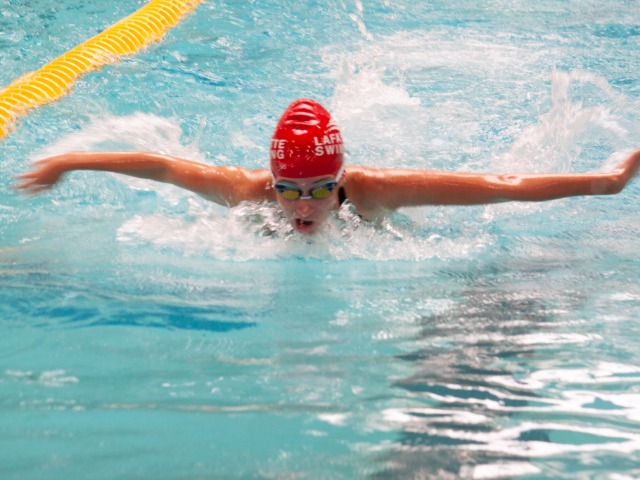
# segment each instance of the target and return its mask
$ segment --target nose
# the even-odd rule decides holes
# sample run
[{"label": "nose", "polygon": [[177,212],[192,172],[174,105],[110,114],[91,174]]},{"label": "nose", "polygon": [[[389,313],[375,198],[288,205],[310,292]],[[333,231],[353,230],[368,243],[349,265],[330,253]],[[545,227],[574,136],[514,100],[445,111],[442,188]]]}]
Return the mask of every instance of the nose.
[{"label": "nose", "polygon": [[304,217],[308,217],[313,212],[313,208],[311,204],[311,201],[307,199],[302,199],[304,200],[298,200],[296,206],[296,210],[297,214],[304,218]]}]

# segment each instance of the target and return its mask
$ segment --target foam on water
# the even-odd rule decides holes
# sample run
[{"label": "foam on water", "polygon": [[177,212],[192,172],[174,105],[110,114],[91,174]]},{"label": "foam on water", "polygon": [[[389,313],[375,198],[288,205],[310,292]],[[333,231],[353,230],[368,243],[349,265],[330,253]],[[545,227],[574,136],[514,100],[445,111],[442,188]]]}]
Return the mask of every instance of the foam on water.
[{"label": "foam on water", "polygon": [[[583,149],[592,155],[599,148],[608,147],[614,150],[614,160],[620,160],[620,150],[630,143],[637,130],[626,122],[623,113],[632,101],[626,97],[614,91],[604,78],[594,74],[580,71],[567,72],[554,70],[551,76],[551,96],[552,106],[550,111],[541,114],[538,123],[525,128],[507,152],[494,160],[494,164],[504,169],[507,164],[520,171],[537,172],[572,171]],[[595,88],[604,99],[601,104],[589,106],[571,98],[571,90],[576,85],[587,84]],[[599,155],[594,159],[589,159],[589,167],[602,169],[595,161],[602,161]]]},{"label": "foam on water", "polygon": [[[617,196],[528,204],[404,209],[378,224],[367,223],[343,207],[313,239],[295,234],[274,205],[249,203],[229,210],[173,186],[101,172],[74,172],[52,191],[31,199],[0,191],[2,343],[3,461],[0,471],[9,478],[85,478],[88,472],[127,478],[513,478],[638,477],[638,360],[638,180]],[[260,168],[267,163],[269,138],[280,112],[294,96],[312,96],[329,106],[342,128],[352,164],[487,172],[580,171],[611,167],[638,140],[637,15],[628,1],[411,2],[343,0],[332,2],[207,2],[160,44],[137,56],[85,77],[73,94],[22,119],[17,131],[3,142],[0,170],[6,180],[26,170],[29,159],[72,150],[153,150],[208,163]],[[86,15],[75,3],[103,13],[93,24],[106,24],[108,4],[76,1],[67,9],[17,1],[0,23],[16,29],[14,17],[72,25],[82,33]],[[51,50],[50,45],[18,34],[6,56],[17,65],[34,50]]]},{"label": "foam on water", "polygon": [[[534,215],[555,207],[551,204],[516,204],[459,209],[428,207],[407,209],[378,224],[362,222],[346,209],[335,215],[321,234],[310,240],[294,233],[274,205],[243,205],[228,211],[197,196],[168,185],[115,175],[126,189],[155,196],[155,204],[148,213],[137,212],[135,204],[127,205],[124,197],[120,205],[131,213],[120,225],[109,224],[122,244],[147,244],[188,254],[238,261],[290,257],[386,260],[422,260],[432,258],[470,258],[497,243],[494,227],[505,217]],[[377,42],[369,41],[352,56],[326,56],[325,61],[338,67],[337,85],[330,104],[348,142],[348,162],[387,166],[437,167],[443,163],[437,155],[452,158],[453,145],[468,143],[477,132],[450,128],[459,118],[477,116],[473,102],[459,98],[455,107],[450,101],[425,105],[426,101],[411,93],[402,79],[386,73],[389,69],[451,68],[472,69],[492,62],[479,62],[480,56],[495,55],[504,69],[524,56],[515,48],[488,48],[487,44],[462,46],[461,51],[442,56],[437,60],[418,46],[435,41],[422,32],[414,35],[401,33]],[[606,146],[613,149],[624,146],[636,132],[625,123],[623,112],[604,105],[584,105],[570,97],[576,83],[593,86],[615,105],[624,105],[628,99],[613,90],[602,77],[578,71],[568,72],[554,70],[551,74],[550,108],[518,133],[512,145],[488,160],[469,160],[469,166],[489,171],[570,171],[575,169],[584,144],[590,155]],[[127,117],[107,116],[97,118],[79,130],[63,137],[37,154],[41,157],[72,150],[152,150],[202,162],[212,162],[200,149],[197,140],[187,143],[178,121],[150,114],[136,113]],[[67,194],[94,195],[96,190],[113,188],[113,182],[105,184],[89,173],[82,181],[61,187],[55,197]],[[231,131],[229,142],[240,148],[266,149],[257,145],[249,133],[256,122],[246,118],[247,133]],[[624,152],[616,152],[608,163],[619,160]],[[435,49],[441,52],[447,48],[440,39]],[[452,235],[452,223],[457,233]]]},{"label": "foam on water", "polygon": [[[164,184],[113,174],[114,181],[102,182],[100,177],[104,173],[82,174],[82,180],[73,181],[73,174],[55,191],[49,194],[56,203],[67,194],[78,195],[77,200],[83,203],[94,195],[96,189],[118,188],[119,183],[133,191],[133,196],[111,199],[131,214],[121,225],[106,224],[103,228],[115,228],[118,242],[131,245],[149,244],[192,255],[204,255],[219,259],[239,261],[293,257],[346,259],[363,258],[375,260],[412,260],[438,257],[451,258],[463,257],[482,249],[493,242],[491,234],[471,235],[448,239],[437,232],[437,226],[418,225],[407,215],[397,215],[387,220],[374,224],[360,220],[346,205],[332,217],[324,231],[312,239],[296,234],[275,205],[265,204],[245,204],[229,210],[211,203],[192,193]],[[85,128],[66,136],[36,155],[42,157],[73,150],[153,150],[199,161],[206,161],[195,145],[182,145],[180,127],[170,120],[147,114],[136,114],[129,117],[108,117],[97,119]],[[137,213],[136,190],[141,195],[151,195],[157,199],[151,201],[153,212],[146,214]],[[110,238],[115,232],[104,232]]]}]

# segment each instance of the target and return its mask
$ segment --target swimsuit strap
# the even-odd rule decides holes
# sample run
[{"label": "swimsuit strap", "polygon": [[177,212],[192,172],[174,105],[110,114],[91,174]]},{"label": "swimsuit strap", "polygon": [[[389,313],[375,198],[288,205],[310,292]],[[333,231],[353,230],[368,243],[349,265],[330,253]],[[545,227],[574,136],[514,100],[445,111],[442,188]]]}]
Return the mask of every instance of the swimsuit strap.
[{"label": "swimsuit strap", "polygon": [[340,187],[338,193],[339,205],[342,205],[347,199],[344,187]]},{"label": "swimsuit strap", "polygon": [[[338,191],[338,195],[339,205],[341,206],[346,202],[348,201],[344,187],[340,187]],[[349,208],[351,212],[361,219],[364,218],[357,211],[354,205],[350,203],[349,204]]]}]

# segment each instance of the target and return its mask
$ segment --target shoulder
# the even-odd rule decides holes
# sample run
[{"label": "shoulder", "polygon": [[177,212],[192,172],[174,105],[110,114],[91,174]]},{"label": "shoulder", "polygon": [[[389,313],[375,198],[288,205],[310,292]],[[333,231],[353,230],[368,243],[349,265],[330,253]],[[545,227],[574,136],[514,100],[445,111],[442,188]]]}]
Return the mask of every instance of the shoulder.
[{"label": "shoulder", "polygon": [[348,178],[353,186],[361,186],[386,188],[393,185],[397,185],[401,186],[418,181],[428,181],[436,178],[444,172],[432,170],[401,168],[391,168],[360,166],[349,166],[345,168]]},{"label": "shoulder", "polygon": [[348,197],[360,214],[368,218],[377,217],[401,207],[422,204],[432,204],[438,198],[438,192],[442,187],[442,172],[427,170],[421,170],[400,168],[358,167],[345,168],[345,189]]},{"label": "shoulder", "polygon": [[272,177],[269,169],[250,169],[234,167],[228,167],[236,169],[233,173],[238,178],[237,185],[238,201],[253,201],[257,202],[264,201],[275,201],[275,193],[272,187]]},{"label": "shoulder", "polygon": [[376,167],[354,166],[346,166],[343,185],[346,195],[351,204],[355,207],[359,214],[368,219],[374,219],[383,215],[387,210],[379,200],[384,194],[385,186],[383,185],[388,184],[388,176],[393,170]]},{"label": "shoulder", "polygon": [[205,166],[199,177],[203,184],[199,190],[212,200],[230,206],[234,206],[244,201],[258,202],[263,201],[273,201],[275,197],[271,183],[271,173],[266,169],[250,169],[232,166]]}]

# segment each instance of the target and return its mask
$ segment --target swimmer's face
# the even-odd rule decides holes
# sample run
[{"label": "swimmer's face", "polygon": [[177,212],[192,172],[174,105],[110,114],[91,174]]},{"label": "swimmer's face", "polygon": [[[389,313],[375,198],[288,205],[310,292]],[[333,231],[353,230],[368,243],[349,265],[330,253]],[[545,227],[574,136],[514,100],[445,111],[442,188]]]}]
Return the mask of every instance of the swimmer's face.
[{"label": "swimmer's face", "polygon": [[[273,182],[276,187],[276,197],[287,218],[295,230],[306,235],[312,235],[317,232],[328,218],[331,211],[339,206],[338,193],[340,182],[336,183],[334,177],[329,175],[299,179],[276,177]],[[324,196],[329,189],[331,190],[325,198],[312,198],[312,190],[316,191],[314,196]],[[297,190],[301,191],[301,198],[291,199]]]}]

